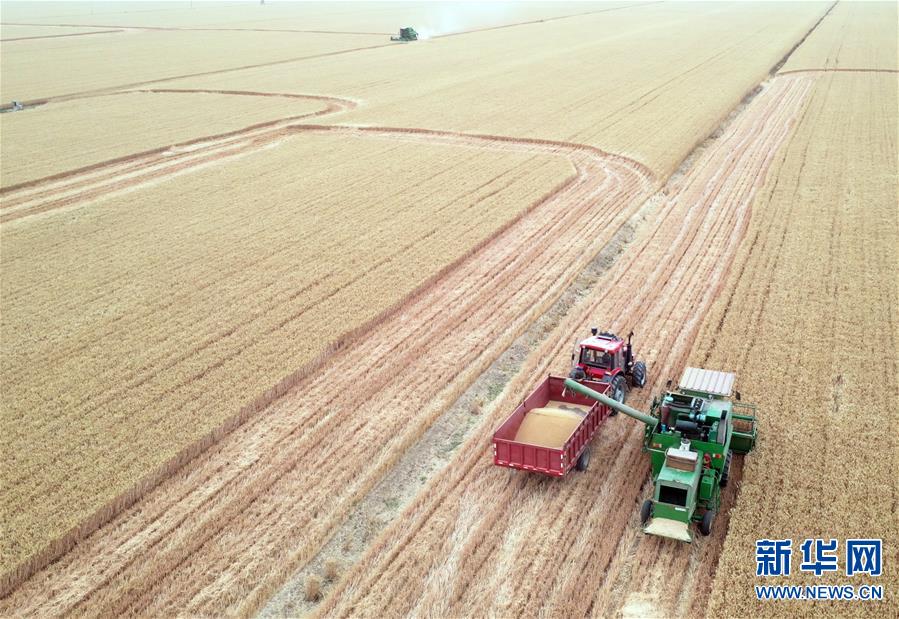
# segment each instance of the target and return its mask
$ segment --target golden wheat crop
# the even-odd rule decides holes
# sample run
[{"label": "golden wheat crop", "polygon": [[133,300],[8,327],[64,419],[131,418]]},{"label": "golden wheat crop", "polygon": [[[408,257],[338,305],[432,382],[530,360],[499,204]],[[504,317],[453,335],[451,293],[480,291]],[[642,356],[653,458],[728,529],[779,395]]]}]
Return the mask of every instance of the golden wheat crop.
[{"label": "golden wheat crop", "polygon": [[[112,94],[85,100],[72,100],[35,107],[21,113],[0,115],[0,129],[3,135],[0,176],[0,187],[6,187],[144,151],[283,118],[308,115],[327,107],[323,101],[293,97],[255,96],[251,93],[235,94],[181,92],[133,92]],[[206,110],[202,124],[196,120],[197,105]]]},{"label": "golden wheat crop", "polygon": [[896,71],[899,67],[899,51],[897,47],[897,23],[899,19],[899,9],[895,2],[840,2],[834,6],[828,15],[795,52],[781,69],[781,73],[802,70],[831,70]]},{"label": "golden wheat crop", "polygon": [[[76,3],[63,16],[29,5],[4,6],[4,22],[43,23],[32,32],[71,32],[77,23],[118,32],[4,42],[2,99],[40,97],[48,103],[3,118],[0,301],[3,466],[0,495],[0,615],[249,616],[292,587],[299,605],[268,608],[267,613],[316,612],[323,616],[686,616],[815,612],[819,606],[758,606],[751,547],[758,536],[899,537],[883,508],[895,503],[899,388],[896,368],[897,156],[896,8],[894,4],[522,4],[447,25],[439,6],[270,4],[127,12],[114,5],[97,17]],[[760,447],[733,473],[713,535],[687,547],[641,534],[637,516],[649,473],[639,424],[621,415],[608,421],[594,444],[591,470],[553,481],[492,466],[489,433],[548,372],[566,373],[572,340],[594,325],[636,334],[637,350],[650,367],[650,383],[628,401],[640,409],[685,363],[736,371],[744,398],[760,404]],[[427,34],[430,22],[449,35],[409,45],[390,44],[386,33],[410,24]],[[886,545],[884,585],[895,590],[897,549]],[[839,611],[897,613],[894,599],[880,605]],[[490,376],[505,362],[517,368],[498,384]]]},{"label": "golden wheat crop", "polygon": [[0,100],[30,100],[123,86],[195,73],[202,73],[295,59],[382,44],[386,37],[377,35],[236,31],[149,31],[139,30],[101,36],[92,36],[8,42],[0,44],[0,69],[3,75]]},{"label": "golden wheat crop", "polygon": [[[797,569],[798,545],[807,538],[839,539],[841,556],[847,538],[884,538],[883,574],[880,578],[852,577],[851,584],[881,584],[887,592],[899,586],[898,524],[889,507],[899,501],[896,472],[899,455],[899,399],[896,316],[899,233],[897,226],[897,153],[899,132],[896,73],[853,71],[820,73],[807,112],[781,162],[758,199],[751,232],[754,243],[741,250],[734,276],[710,316],[694,355],[695,362],[734,368],[751,380],[743,394],[759,402],[764,413],[760,430],[763,437],[748,466],[716,575],[710,609],[712,615],[817,616],[826,611],[844,616],[895,616],[899,611],[896,595],[865,604],[789,602],[775,606],[755,600],[754,544],[757,539],[793,539],[793,570],[777,584],[831,584],[847,582],[844,572],[817,577]],[[836,8],[834,25],[813,38],[800,66],[874,68],[882,65],[884,47],[897,46],[895,4],[873,4],[862,10],[852,6]]]},{"label": "golden wheat crop", "polygon": [[[374,318],[524,210],[571,172],[571,164],[563,158],[324,136],[284,137],[279,145],[184,177],[95,202],[89,207],[56,210],[4,225],[2,286],[4,453],[8,454],[3,472],[4,537],[3,569],[5,573],[67,532],[195,440],[213,430],[292,371],[311,361],[343,334]],[[370,361],[360,357],[356,368],[363,373]]]},{"label": "golden wheat crop", "polygon": [[[672,3],[640,6],[564,20],[430,40],[414,46],[387,47],[360,54],[313,59],[303,63],[304,71],[287,71],[277,66],[170,82],[173,87],[223,88],[225,84],[249,90],[280,92],[331,92],[364,99],[368,104],[341,118],[340,122],[443,129],[553,139],[588,144],[637,159],[665,178],[689,153],[769,71],[821,15],[826,6],[815,4],[731,4],[712,11],[698,4]],[[360,82],[359,75],[371,77]]]}]

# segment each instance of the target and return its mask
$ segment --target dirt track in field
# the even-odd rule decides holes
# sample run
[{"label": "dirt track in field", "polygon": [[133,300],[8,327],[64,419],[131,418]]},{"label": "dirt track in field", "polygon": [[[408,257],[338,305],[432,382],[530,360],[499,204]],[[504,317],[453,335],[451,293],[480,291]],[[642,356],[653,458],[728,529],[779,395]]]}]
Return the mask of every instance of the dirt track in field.
[{"label": "dirt track in field", "polygon": [[[482,427],[394,524],[389,527],[321,606],[321,615],[392,616],[409,614],[432,616],[536,615],[550,608],[557,616],[666,616],[701,613],[705,609],[717,560],[727,528],[727,516],[738,482],[730,486],[713,535],[689,546],[640,534],[636,514],[646,491],[648,466],[641,450],[642,425],[618,415],[595,445],[590,472],[557,481],[493,467],[487,440],[490,431],[534,382],[550,370],[565,372],[572,333],[584,333],[589,324],[609,326],[619,332],[654,325],[638,339],[639,353],[648,358],[652,383],[658,386],[678,374],[700,322],[722,284],[748,223],[750,202],[804,106],[813,77],[775,79],[708,148],[691,162],[685,174],[668,185],[668,197],[642,237],[635,241],[596,288],[595,296],[545,340]],[[632,403],[645,407],[651,389],[632,395]]]},{"label": "dirt track in field", "polygon": [[[185,614],[251,614],[318,551],[352,508],[476,377],[553,301],[655,191],[651,177],[635,162],[576,145],[408,129],[278,125],[252,135],[196,144],[211,158],[301,131],[338,131],[365,139],[396,139],[482,148],[551,152],[571,158],[578,175],[366,332],[364,340],[343,346],[312,376],[297,375],[296,387],[187,465],[52,565],[31,578],[0,603],[0,613]],[[798,76],[774,80],[718,138],[669,184],[658,211],[586,303],[549,336],[481,428],[340,585],[322,608],[339,614],[428,613],[533,613],[545,608],[580,614],[626,611],[674,613],[703,608],[727,522],[718,521],[715,535],[688,548],[638,535],[633,523],[647,473],[636,424],[620,416],[598,442],[589,474],[553,483],[491,467],[487,440],[493,424],[548,368],[564,372],[571,337],[593,321],[623,331],[651,323],[658,328],[638,342],[657,384],[674,373],[688,351],[692,335],[722,281],[748,222],[749,202],[801,108],[813,78]],[[59,179],[83,183],[97,173],[115,191],[147,162],[128,161]],[[622,590],[651,591],[657,575],[660,584],[696,594],[625,599]],[[349,375],[344,368],[361,365],[367,370]],[[30,189],[53,193],[53,187],[34,185]],[[507,570],[520,575],[514,582],[503,577]]]}]

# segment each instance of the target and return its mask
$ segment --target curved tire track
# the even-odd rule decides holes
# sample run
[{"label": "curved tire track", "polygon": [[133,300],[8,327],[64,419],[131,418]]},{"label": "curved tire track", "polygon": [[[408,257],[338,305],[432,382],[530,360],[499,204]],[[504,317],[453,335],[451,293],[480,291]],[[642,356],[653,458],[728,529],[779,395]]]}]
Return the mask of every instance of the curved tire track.
[{"label": "curved tire track", "polygon": [[329,104],[326,108],[312,113],[264,122],[240,130],[204,137],[119,158],[67,172],[1,189],[0,223],[6,223],[56,209],[86,204],[105,196],[135,189],[141,185],[197,167],[207,165],[264,148],[274,142],[299,132],[346,132],[357,135],[415,137],[445,144],[485,146],[518,149],[542,149],[551,152],[565,152],[572,156],[579,152],[591,153],[608,161],[622,162],[639,169],[647,177],[652,173],[639,162],[592,147],[571,142],[412,128],[378,127],[364,127],[301,124],[297,121],[328,115],[356,107],[356,101],[334,97],[241,91],[156,89],[141,92],[186,92],[321,100]]},{"label": "curved tire track", "polygon": [[205,165],[261,147],[277,138],[277,131],[295,122],[337,113],[358,107],[358,102],[351,99],[331,96],[230,90],[188,89],[145,89],[93,95],[88,98],[133,92],[214,94],[236,96],[270,97],[317,101],[324,103],[325,107],[317,111],[258,123],[236,130],[198,138],[125,156],[0,189],[0,195],[3,199],[0,209],[0,224],[59,208],[88,203],[101,197],[125,190],[201,165]]}]

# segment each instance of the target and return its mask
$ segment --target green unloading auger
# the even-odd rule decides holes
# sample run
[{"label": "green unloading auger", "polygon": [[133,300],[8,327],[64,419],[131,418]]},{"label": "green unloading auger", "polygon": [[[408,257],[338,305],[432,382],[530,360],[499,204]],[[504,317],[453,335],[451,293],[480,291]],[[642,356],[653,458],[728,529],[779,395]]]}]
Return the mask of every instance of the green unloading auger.
[{"label": "green unloading auger", "polygon": [[622,413],[642,422],[651,428],[654,428],[658,422],[656,418],[641,412],[581,384],[570,378],[565,380],[565,387],[580,394],[598,401]]}]

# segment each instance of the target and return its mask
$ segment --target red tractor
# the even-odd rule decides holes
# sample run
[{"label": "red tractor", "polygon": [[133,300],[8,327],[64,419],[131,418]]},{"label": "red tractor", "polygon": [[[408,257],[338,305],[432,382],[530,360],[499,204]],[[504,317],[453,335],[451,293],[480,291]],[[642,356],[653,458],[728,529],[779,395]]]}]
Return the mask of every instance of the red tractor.
[{"label": "red tractor", "polygon": [[635,361],[631,340],[634,332],[629,333],[627,343],[616,335],[608,332],[598,332],[598,328],[591,328],[591,337],[580,342],[572,355],[573,366],[569,374],[570,378],[579,381],[586,379],[611,383],[610,397],[620,402],[624,402],[628,387],[642,388],[646,382],[646,364],[642,361]]}]

